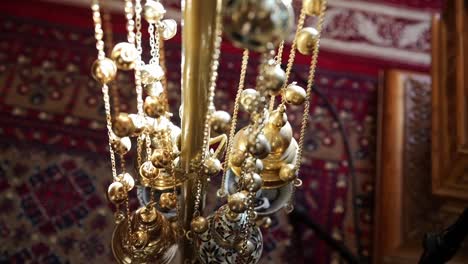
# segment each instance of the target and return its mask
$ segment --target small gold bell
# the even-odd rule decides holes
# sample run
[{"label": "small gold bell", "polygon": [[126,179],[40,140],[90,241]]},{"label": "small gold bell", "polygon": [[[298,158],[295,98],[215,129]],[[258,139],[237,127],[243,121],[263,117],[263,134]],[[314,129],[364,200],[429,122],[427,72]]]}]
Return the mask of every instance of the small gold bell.
[{"label": "small gold bell", "polygon": [[286,164],[281,167],[279,174],[280,179],[285,182],[289,182],[297,178],[297,172],[294,164]]},{"label": "small gold bell", "polygon": [[97,60],[92,64],[91,71],[93,78],[98,81],[102,84],[106,84],[115,79],[115,78],[117,74],[117,68],[116,64],[112,60],[108,58],[103,58],[105,59],[99,59]]},{"label": "small gold bell", "polygon": [[131,135],[135,129],[134,123],[127,113],[119,113],[113,122],[112,127],[113,132],[118,136],[121,137],[127,137]]},{"label": "small gold bell", "polygon": [[212,157],[209,157],[205,162],[204,167],[204,171],[209,177],[217,175],[221,170],[222,168],[221,162],[216,158]]},{"label": "small gold bell", "polygon": [[191,229],[194,233],[199,234],[201,234],[207,231],[208,229],[208,222],[206,218],[202,216],[196,216],[191,222]]},{"label": "small gold bell", "polygon": [[161,34],[164,40],[168,40],[172,38],[176,35],[177,31],[177,23],[175,20],[171,19],[166,19],[161,22]]},{"label": "small gold bell", "polygon": [[127,196],[127,192],[123,184],[119,182],[114,182],[110,184],[108,188],[108,200],[115,204],[120,204],[126,200]]},{"label": "small gold bell", "polygon": [[304,55],[311,55],[317,43],[319,33],[318,32],[315,28],[309,27],[305,27],[298,33],[297,38],[297,48],[300,53]]},{"label": "small gold bell", "polygon": [[156,168],[164,168],[168,166],[172,160],[171,157],[170,153],[166,150],[162,149],[155,149],[150,157],[151,161]]},{"label": "small gold bell", "polygon": [[263,181],[260,175],[254,172],[248,172],[250,173],[246,173],[243,177],[244,181],[246,184],[247,190],[251,192],[256,192],[261,189],[262,185],[263,185]]},{"label": "small gold bell", "polygon": [[149,116],[154,118],[158,118],[166,113],[166,108],[164,103],[161,97],[159,96],[147,96],[145,99],[143,107],[145,113]]},{"label": "small gold bell", "polygon": [[134,44],[133,44],[126,42],[122,42],[115,45],[111,53],[111,58],[115,63],[118,69],[123,70],[130,70],[134,68],[137,60],[138,54],[138,52]]},{"label": "small gold bell", "polygon": [[141,80],[143,84],[148,85],[154,82],[163,80],[164,75],[164,71],[161,66],[155,63],[151,63],[153,64],[148,64],[143,66],[141,70]]},{"label": "small gold bell", "polygon": [[306,91],[300,86],[294,82],[290,84],[289,84],[286,89],[284,93],[285,99],[288,104],[296,105],[300,105],[303,104],[306,98]]},{"label": "small gold bell", "polygon": [[[130,218],[131,229],[128,226],[128,221],[122,221],[115,228],[112,239],[112,250],[117,262],[126,264],[143,263],[154,263],[167,264],[172,260],[177,250],[176,237],[176,233],[170,222],[163,216],[159,212],[155,210],[154,205],[150,204],[137,210]],[[129,230],[135,231],[129,234]]]},{"label": "small gold bell", "polygon": [[134,187],[135,185],[135,181],[134,179],[129,173],[125,172],[126,173],[122,173],[118,175],[117,174],[117,179],[114,180],[116,180],[123,184],[127,192],[131,191]]},{"label": "small gold bell", "polygon": [[225,111],[222,111],[218,110],[213,113],[211,117],[211,128],[215,133],[220,134],[227,133],[229,129],[231,120],[231,115]]},{"label": "small gold bell", "polygon": [[165,192],[167,193],[162,193],[160,197],[159,204],[160,207],[165,210],[170,210],[176,208],[177,202],[177,197],[173,194],[175,193],[171,193]]},{"label": "small gold bell", "polygon": [[144,6],[144,12],[143,14],[148,23],[152,23],[152,24],[156,23],[161,20],[164,16],[166,12],[166,11],[163,5],[159,2],[151,0],[147,0],[145,5]]},{"label": "small gold bell", "polygon": [[318,16],[320,13],[322,8],[323,2],[323,0],[304,0],[303,2],[303,6],[307,15],[312,16]]},{"label": "small gold bell", "polygon": [[124,137],[120,138],[114,135],[113,136],[111,139],[111,144],[113,149],[117,154],[122,155],[126,154],[131,148],[131,141],[129,137]]},{"label": "small gold bell", "polygon": [[228,205],[230,210],[235,213],[244,213],[247,208],[248,207],[247,202],[248,197],[246,192],[245,191],[241,191],[233,194],[228,197]]},{"label": "small gold bell", "polygon": [[142,177],[141,181],[143,185],[148,186],[150,186],[151,181],[158,177],[159,175],[159,170],[155,167],[153,165],[151,161],[146,161],[140,166],[139,171],[141,177]]},{"label": "small gold bell", "polygon": [[280,65],[267,65],[265,68],[263,78],[264,76],[264,84],[266,89],[270,95],[275,96],[279,94],[286,81],[286,74]]}]

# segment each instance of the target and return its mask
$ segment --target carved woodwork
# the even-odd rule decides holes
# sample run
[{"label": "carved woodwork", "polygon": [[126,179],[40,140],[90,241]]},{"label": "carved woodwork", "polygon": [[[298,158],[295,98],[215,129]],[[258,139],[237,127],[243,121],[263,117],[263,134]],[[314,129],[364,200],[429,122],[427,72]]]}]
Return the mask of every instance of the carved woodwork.
[{"label": "carved woodwork", "polygon": [[[431,104],[431,79],[428,75],[392,70],[385,73],[385,80],[379,90],[378,170],[376,192],[376,210],[374,234],[374,263],[417,263],[422,251],[422,241],[424,233],[440,230],[449,225],[457,216],[459,212],[459,205],[448,199],[435,195],[432,191],[431,162]],[[468,248],[465,246],[451,263],[468,263]]]},{"label": "carved woodwork", "polygon": [[432,56],[433,100],[432,106],[433,110],[432,147],[432,184],[434,193],[438,195],[468,201],[468,1],[455,0],[447,2],[447,8],[442,17],[436,16],[433,21],[432,46],[433,52]]}]

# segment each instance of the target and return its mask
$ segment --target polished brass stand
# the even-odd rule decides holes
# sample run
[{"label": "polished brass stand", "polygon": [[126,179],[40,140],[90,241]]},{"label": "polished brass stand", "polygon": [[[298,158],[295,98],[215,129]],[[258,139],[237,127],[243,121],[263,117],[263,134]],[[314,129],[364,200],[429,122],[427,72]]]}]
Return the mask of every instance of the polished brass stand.
[{"label": "polished brass stand", "polygon": [[[181,163],[186,173],[189,173],[190,162],[199,154],[202,146],[203,136],[203,128],[205,121],[210,74],[210,69],[215,33],[215,22],[217,6],[220,7],[217,0],[186,0],[183,6],[182,43],[182,106],[181,127],[182,131],[181,138]],[[192,177],[184,183],[182,190],[181,210],[183,222],[185,230],[190,230],[190,223],[192,219],[195,198],[193,194],[195,183],[194,177]],[[185,237],[179,245],[181,252],[181,263],[191,263],[195,260],[193,249],[188,241]]]}]

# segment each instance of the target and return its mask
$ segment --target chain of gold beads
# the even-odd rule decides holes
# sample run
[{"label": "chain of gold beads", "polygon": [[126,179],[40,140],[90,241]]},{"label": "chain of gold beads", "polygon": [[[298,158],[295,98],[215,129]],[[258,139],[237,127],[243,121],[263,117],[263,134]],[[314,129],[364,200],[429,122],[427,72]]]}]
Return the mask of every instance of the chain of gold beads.
[{"label": "chain of gold beads", "polygon": [[[316,29],[312,27],[306,27],[297,32],[295,39],[297,44],[297,50],[304,55],[312,55],[309,71],[307,85],[305,95],[303,95],[303,91],[298,89],[299,87],[293,83],[288,86],[283,92],[283,102],[287,102],[296,105],[304,103],[304,108],[301,123],[300,135],[298,143],[298,148],[296,160],[296,163],[288,167],[290,173],[298,175],[302,160],[306,129],[307,129],[310,107],[310,99],[314,82],[320,43],[320,35],[322,31],[327,3],[327,0],[313,0],[315,1],[307,0],[309,1],[304,1],[301,13],[311,16],[318,16],[317,27]],[[293,204],[294,200],[295,188],[302,185],[302,181],[298,178],[294,181],[291,198],[286,207],[287,212],[291,212],[294,208]]]},{"label": "chain of gold beads", "polygon": [[117,72],[117,66],[114,60],[105,57],[102,25],[99,2],[95,0],[92,5],[91,8],[93,12],[93,18],[95,29],[96,47],[98,51],[98,59],[92,64],[92,74],[94,78],[102,84],[102,89],[104,105],[106,116],[106,126],[108,131],[109,143],[109,149],[111,161],[113,180],[108,189],[108,194],[109,200],[115,204],[117,208],[116,217],[116,222],[121,222],[124,218],[120,211],[121,204],[125,203],[126,207],[126,214],[127,221],[130,221],[129,215],[128,198],[128,192],[132,190],[135,184],[133,177],[124,171],[117,175],[115,155],[114,151],[116,151],[120,154],[126,152],[130,149],[131,144],[129,139],[125,140],[120,138],[113,133],[113,129],[109,93],[109,88],[107,84],[115,79]]},{"label": "chain of gold beads", "polygon": [[245,84],[245,80],[247,69],[249,57],[249,50],[245,49],[243,52],[241,67],[240,75],[237,92],[234,103],[234,107],[233,112],[228,139],[228,145],[225,156],[225,161],[223,170],[223,174],[220,188],[217,192],[217,196],[221,198],[226,196],[225,188],[225,183],[228,170],[229,166],[229,157],[232,150],[233,145],[232,140],[234,137],[236,131],[237,123],[239,108],[239,103]]},{"label": "chain of gold beads", "polygon": [[216,157],[210,156],[209,150],[210,130],[215,112],[214,99],[219,64],[220,52],[222,37],[222,27],[220,10],[217,10],[215,21],[214,37],[213,41],[213,51],[210,68],[211,69],[208,93],[208,98],[203,135],[202,147],[200,154],[200,166],[198,169],[195,190],[195,197],[193,218],[191,222],[191,230],[188,232],[193,232],[196,234],[200,234],[206,231],[208,227],[208,221],[201,215],[200,208],[203,187],[201,177],[209,177],[218,174],[222,168],[220,161]]}]

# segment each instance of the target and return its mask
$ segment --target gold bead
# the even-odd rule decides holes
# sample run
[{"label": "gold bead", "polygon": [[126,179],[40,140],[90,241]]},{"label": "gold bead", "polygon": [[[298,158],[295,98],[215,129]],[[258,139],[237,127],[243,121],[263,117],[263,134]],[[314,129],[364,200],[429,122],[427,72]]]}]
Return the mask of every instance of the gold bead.
[{"label": "gold bead", "polygon": [[158,148],[154,150],[150,158],[151,161],[156,168],[163,168],[167,167],[170,163],[172,159],[170,153],[166,150]]},{"label": "gold bead", "polygon": [[134,187],[135,185],[135,181],[133,177],[128,173],[122,173],[117,176],[117,180],[123,184],[127,192],[131,191]]},{"label": "gold bead", "polygon": [[298,85],[294,82],[294,83],[289,84],[286,89],[284,94],[286,102],[289,104],[295,105],[299,105],[303,104],[306,98],[306,91],[302,87]]},{"label": "gold bead", "polygon": [[115,204],[119,204],[125,201],[127,197],[127,192],[123,184],[119,182],[114,182],[110,184],[108,188],[108,200]]},{"label": "gold bead", "polygon": [[211,123],[210,123],[212,131],[213,131],[218,134],[222,134],[228,132],[230,125],[231,119],[231,115],[225,111],[216,111],[212,114],[211,119]]},{"label": "gold bead", "polygon": [[208,229],[208,222],[206,218],[201,216],[196,216],[191,222],[191,229],[194,233],[201,234],[207,231]]},{"label": "gold bead", "polygon": [[243,177],[246,184],[246,186],[248,189],[248,191],[255,192],[256,192],[261,189],[262,185],[263,185],[263,181],[261,177],[258,173],[250,172],[251,173],[246,173]]},{"label": "gold bead", "polygon": [[247,208],[248,207],[247,202],[248,197],[247,197],[246,193],[241,191],[233,194],[228,197],[228,203],[229,209],[235,213],[244,213]]},{"label": "gold bead", "polygon": [[303,6],[307,15],[312,16],[318,16],[321,12],[322,7],[323,3],[323,0],[304,0],[303,2]]},{"label": "gold bead", "polygon": [[116,64],[112,60],[108,58],[104,58],[104,59],[97,60],[92,64],[91,71],[93,78],[98,81],[102,84],[106,84],[115,79],[117,72],[117,68]]},{"label": "gold bead", "polygon": [[140,175],[145,178],[150,179],[154,179],[158,177],[159,175],[159,170],[155,167],[153,165],[151,161],[146,161],[140,166],[139,171]]},{"label": "gold bead", "polygon": [[142,134],[146,127],[147,121],[145,117],[137,114],[130,114],[128,115],[132,121],[134,129],[133,130],[130,136],[138,136]]},{"label": "gold bead", "polygon": [[131,238],[132,246],[134,246],[136,248],[141,249],[145,247],[147,245],[148,241],[148,235],[146,231],[144,230],[138,230],[132,234],[132,240]]},{"label": "gold bead", "polygon": [[218,159],[213,157],[208,157],[210,158],[206,159],[204,166],[204,170],[205,174],[211,177],[216,175],[221,171],[222,167],[221,163]]},{"label": "gold bead", "polygon": [[268,117],[268,122],[278,128],[282,128],[285,125],[287,121],[287,116],[284,110],[278,109],[271,112],[269,118]]},{"label": "gold bead", "polygon": [[166,19],[162,21],[161,26],[161,34],[164,40],[168,40],[172,38],[176,35],[177,31],[177,23],[175,20],[171,19]]},{"label": "gold bead", "polygon": [[293,164],[286,164],[281,167],[279,174],[280,179],[285,182],[289,182],[297,178],[297,174],[296,172],[295,165]]},{"label": "gold bead", "polygon": [[227,2],[223,7],[223,25],[225,34],[231,39],[234,45],[240,47],[258,52],[264,52],[273,49],[283,40],[287,38],[294,24],[294,12],[291,4],[283,0],[232,0]]},{"label": "gold bead", "polygon": [[120,138],[114,135],[113,135],[110,140],[111,140],[111,144],[113,149],[117,154],[122,155],[126,154],[131,148],[131,141],[129,137],[126,137]]},{"label": "gold bead", "polygon": [[176,208],[177,202],[177,197],[172,193],[162,193],[160,197],[159,204],[160,207],[165,210],[170,210]]},{"label": "gold bead", "polygon": [[262,169],[264,168],[262,160],[251,157],[247,157],[245,160],[245,165],[244,163],[245,168],[249,171],[253,171],[252,170],[258,173],[259,173],[264,170]]},{"label": "gold bead", "polygon": [[260,98],[260,94],[256,90],[249,88],[242,91],[240,99],[240,104],[242,107],[244,111],[251,113],[257,110],[259,103]]},{"label": "gold bead", "polygon": [[112,129],[115,134],[120,137],[126,137],[131,135],[135,129],[134,123],[127,113],[120,113],[114,120],[112,125]]},{"label": "gold bead", "polygon": [[236,244],[235,249],[244,256],[250,256],[255,250],[255,245],[249,240],[243,240]]},{"label": "gold bead", "polygon": [[286,81],[286,74],[280,65],[268,65],[265,67],[264,76],[264,84],[266,89],[270,95],[275,96],[279,94]]},{"label": "gold bead", "polygon": [[229,155],[229,161],[231,166],[240,167],[244,162],[246,158],[246,154],[241,150],[237,149],[233,149]]},{"label": "gold bead", "polygon": [[271,146],[264,134],[259,134],[255,140],[255,142],[249,142],[248,146],[248,150],[251,154],[260,159],[264,159],[265,158],[270,154],[271,150]]},{"label": "gold bead", "polygon": [[298,33],[297,38],[297,48],[300,53],[304,55],[311,55],[313,52],[314,48],[317,43],[318,37],[318,32],[315,28],[309,27],[305,27]]},{"label": "gold bead", "polygon": [[263,218],[259,218],[256,220],[256,224],[258,227],[267,228],[271,227],[272,221],[270,217],[261,217]]},{"label": "gold bead", "polygon": [[239,219],[239,214],[234,212],[229,209],[225,211],[225,215],[227,220],[231,222],[237,222]]},{"label": "gold bead", "polygon": [[115,63],[118,69],[123,70],[129,70],[134,69],[138,55],[138,52],[134,44],[133,44],[126,42],[122,42],[115,45],[111,53],[111,58]]},{"label": "gold bead", "polygon": [[161,20],[164,16],[166,12],[166,11],[163,5],[159,2],[151,0],[148,0],[144,6],[144,12],[143,14],[148,23],[152,23],[153,24]]},{"label": "gold bead", "polygon": [[154,118],[158,118],[166,113],[166,108],[164,103],[161,97],[159,96],[147,96],[145,99],[143,107],[145,113],[149,116]]},{"label": "gold bead", "polygon": [[143,84],[147,85],[157,81],[161,81],[163,79],[164,75],[164,71],[161,66],[155,63],[151,63],[153,64],[148,64],[143,66],[141,70],[141,80]]},{"label": "gold bead", "polygon": [[158,213],[153,205],[154,204],[148,204],[148,205],[137,210],[137,214],[143,223],[151,223],[155,221],[158,217]]}]

